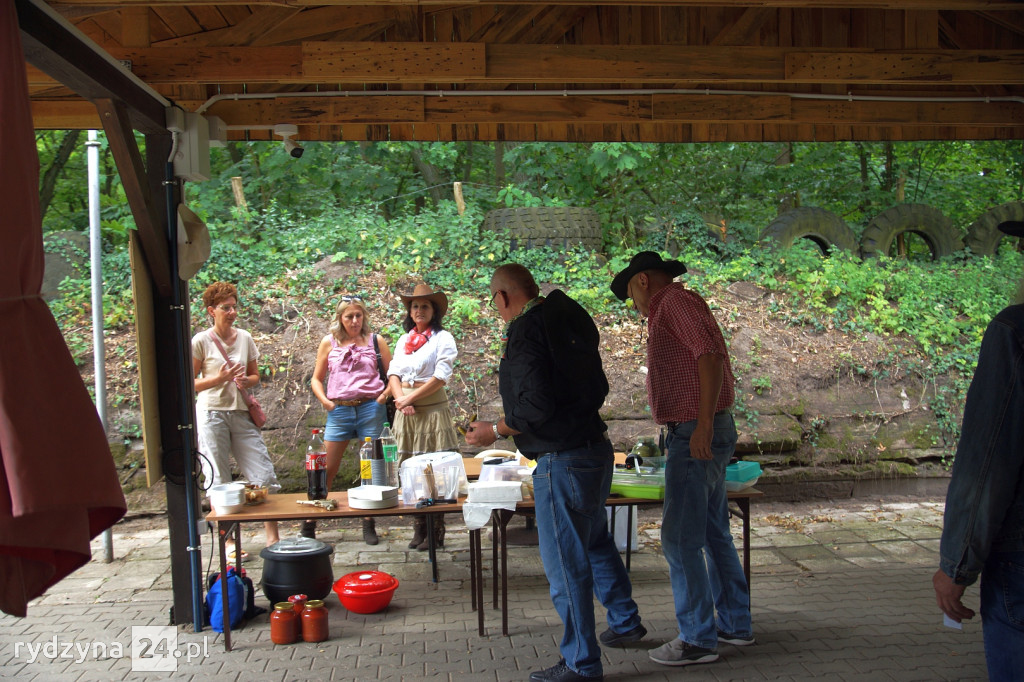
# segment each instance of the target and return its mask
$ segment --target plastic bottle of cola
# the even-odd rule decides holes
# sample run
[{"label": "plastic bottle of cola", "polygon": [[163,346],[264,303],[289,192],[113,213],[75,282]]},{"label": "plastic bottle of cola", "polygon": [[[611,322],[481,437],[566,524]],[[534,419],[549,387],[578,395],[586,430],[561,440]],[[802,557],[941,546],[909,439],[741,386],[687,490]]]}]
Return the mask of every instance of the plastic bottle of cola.
[{"label": "plastic bottle of cola", "polygon": [[322,435],[321,429],[313,429],[307,451],[305,465],[307,476],[307,498],[311,500],[326,499],[328,494],[328,488],[326,476],[326,447]]},{"label": "plastic bottle of cola", "polygon": [[360,468],[360,485],[368,485],[372,483],[372,470],[373,448],[372,439],[368,436],[366,436],[359,452]]}]

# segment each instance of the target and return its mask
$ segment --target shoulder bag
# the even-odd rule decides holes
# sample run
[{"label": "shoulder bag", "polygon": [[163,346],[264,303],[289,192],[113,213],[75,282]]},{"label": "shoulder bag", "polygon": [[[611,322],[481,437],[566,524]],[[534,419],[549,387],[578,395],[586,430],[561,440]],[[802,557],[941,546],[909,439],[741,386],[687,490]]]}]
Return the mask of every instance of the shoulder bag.
[{"label": "shoulder bag", "polygon": [[[385,372],[377,338],[378,335],[374,333],[372,339],[377,361],[377,366],[380,377],[384,384],[384,390],[388,391],[388,378]],[[394,427],[394,420],[397,409],[395,404],[394,397],[389,394],[385,402],[387,417],[387,422]]]},{"label": "shoulder bag", "polygon": [[[248,391],[235,385],[241,395],[248,408],[249,415],[256,426],[260,429],[267,421],[267,417],[262,407],[256,398],[250,395]],[[215,335],[211,330],[210,337],[218,348],[227,363],[232,363],[223,346]]]}]

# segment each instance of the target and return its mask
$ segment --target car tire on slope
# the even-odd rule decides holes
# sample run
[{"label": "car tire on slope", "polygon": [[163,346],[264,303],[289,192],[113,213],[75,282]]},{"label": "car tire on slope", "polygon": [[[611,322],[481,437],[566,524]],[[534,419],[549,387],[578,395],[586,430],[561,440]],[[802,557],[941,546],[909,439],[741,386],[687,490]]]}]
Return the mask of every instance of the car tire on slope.
[{"label": "car tire on slope", "polygon": [[982,214],[968,229],[966,244],[974,255],[994,255],[1002,238],[1006,237],[997,227],[999,223],[1010,220],[1024,221],[1024,202],[1014,201],[997,206]]},{"label": "car tire on slope", "polygon": [[952,223],[941,211],[923,204],[901,204],[890,208],[877,215],[865,228],[861,238],[861,256],[867,258],[888,255],[899,234],[909,232],[920,235],[929,247],[933,261],[962,250],[963,243]]},{"label": "car tire on slope", "polygon": [[785,249],[791,248],[796,240],[803,238],[810,239],[827,255],[830,247],[834,246],[852,253],[857,254],[857,243],[853,232],[841,218],[833,213],[824,209],[812,207],[800,207],[780,215],[762,231],[761,241],[773,243],[776,248]]},{"label": "car tire on slope", "polygon": [[484,220],[484,228],[496,231],[505,231],[510,238],[510,248],[561,247],[569,247],[577,244],[598,252],[602,247],[602,235],[599,215],[594,209],[582,207],[530,207],[498,209],[488,212]]}]

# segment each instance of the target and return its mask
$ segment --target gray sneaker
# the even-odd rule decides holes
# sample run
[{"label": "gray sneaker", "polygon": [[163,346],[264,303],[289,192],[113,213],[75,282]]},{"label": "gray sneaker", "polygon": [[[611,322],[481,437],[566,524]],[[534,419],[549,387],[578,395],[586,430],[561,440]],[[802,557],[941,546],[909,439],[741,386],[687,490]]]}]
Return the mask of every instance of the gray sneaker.
[{"label": "gray sneaker", "polygon": [[716,650],[702,648],[687,643],[677,638],[649,652],[650,660],[663,665],[676,666],[682,666],[694,664],[708,663],[718,660],[718,655]]}]

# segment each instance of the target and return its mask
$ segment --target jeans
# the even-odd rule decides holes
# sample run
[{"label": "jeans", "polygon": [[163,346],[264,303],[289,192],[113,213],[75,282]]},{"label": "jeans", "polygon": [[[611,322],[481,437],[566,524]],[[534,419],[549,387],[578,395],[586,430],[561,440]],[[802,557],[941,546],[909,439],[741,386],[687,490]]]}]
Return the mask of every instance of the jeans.
[{"label": "jeans", "polygon": [[717,649],[717,629],[741,637],[752,637],[749,590],[730,532],[725,481],[725,469],[735,449],[737,434],[732,416],[726,412],[715,415],[711,461],[690,458],[689,441],[697,421],[678,424],[667,436],[666,483],[662,530],[663,551],[668,562],[680,639],[692,645],[713,650]]},{"label": "jeans", "polygon": [[326,426],[324,440],[332,442],[347,441],[357,437],[360,441],[367,436],[376,439],[380,435],[386,415],[386,409],[384,405],[373,400],[369,400],[357,406],[347,406],[336,404],[335,408],[327,413]]},{"label": "jeans", "polygon": [[980,605],[987,666],[991,682],[1012,682],[1024,679],[1024,551],[994,552],[988,559],[981,574]]},{"label": "jeans", "polygon": [[538,459],[533,479],[540,553],[554,606],[564,625],[560,651],[569,668],[583,676],[602,676],[601,652],[596,636],[596,627],[592,595],[596,595],[607,611],[608,625],[616,632],[627,632],[641,623],[638,608],[631,596],[631,585],[620,555],[608,530],[604,504],[609,494],[614,460],[611,442],[602,441],[594,445],[546,454]]}]

